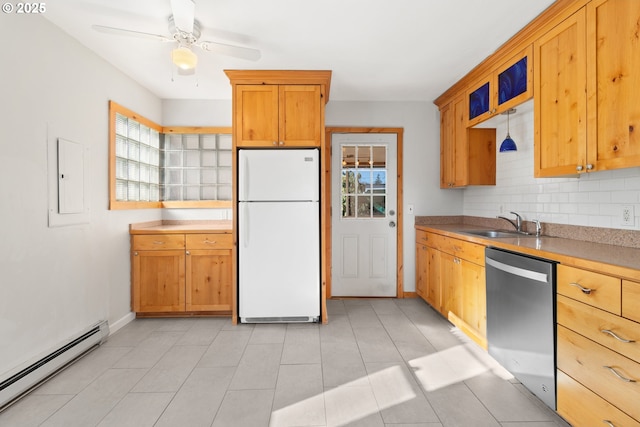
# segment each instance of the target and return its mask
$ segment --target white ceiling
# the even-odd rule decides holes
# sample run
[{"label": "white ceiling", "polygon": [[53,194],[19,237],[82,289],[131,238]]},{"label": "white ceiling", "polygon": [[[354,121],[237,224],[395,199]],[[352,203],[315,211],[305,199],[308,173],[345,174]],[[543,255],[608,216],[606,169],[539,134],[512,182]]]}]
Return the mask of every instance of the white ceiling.
[{"label": "white ceiling", "polygon": [[262,57],[256,62],[224,56],[195,49],[200,61],[195,76],[179,76],[170,60],[171,43],[99,33],[90,27],[95,24],[169,36],[167,20],[171,13],[170,0],[61,0],[47,3],[45,17],[162,99],[231,99],[231,89],[223,69],[306,69],[333,70],[330,100],[353,101],[432,101],[551,4],[553,0],[244,0],[196,0],[195,15],[203,27],[201,39],[255,48],[261,51]]}]

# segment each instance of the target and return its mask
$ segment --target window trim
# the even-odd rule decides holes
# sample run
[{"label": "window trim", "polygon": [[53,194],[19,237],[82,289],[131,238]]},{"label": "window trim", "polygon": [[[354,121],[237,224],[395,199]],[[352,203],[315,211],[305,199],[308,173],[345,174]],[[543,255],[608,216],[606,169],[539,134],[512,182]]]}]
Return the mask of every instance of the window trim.
[{"label": "window trim", "polygon": [[109,210],[134,209],[173,208],[232,208],[232,201],[216,200],[188,201],[160,201],[156,202],[134,201],[120,201],[116,200],[116,172],[115,174],[116,157],[115,153],[116,139],[115,120],[118,113],[136,121],[163,134],[232,134],[232,127],[205,127],[183,126],[172,126],[164,127],[142,116],[111,100],[109,102],[109,172]]}]

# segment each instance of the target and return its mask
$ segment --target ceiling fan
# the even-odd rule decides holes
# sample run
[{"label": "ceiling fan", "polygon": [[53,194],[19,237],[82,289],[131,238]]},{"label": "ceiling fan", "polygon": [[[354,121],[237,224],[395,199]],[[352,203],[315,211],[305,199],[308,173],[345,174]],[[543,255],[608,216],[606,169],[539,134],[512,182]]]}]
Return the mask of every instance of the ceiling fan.
[{"label": "ceiling fan", "polygon": [[100,25],[92,25],[93,29],[103,33],[152,39],[157,41],[177,43],[171,54],[172,61],[178,68],[179,74],[187,75],[194,73],[198,58],[191,48],[195,46],[203,50],[244,59],[256,61],[261,57],[260,51],[256,49],[226,44],[210,41],[200,41],[201,25],[195,18],[195,5],[194,0],[171,0],[172,15],[168,19],[169,36],[148,33]]}]

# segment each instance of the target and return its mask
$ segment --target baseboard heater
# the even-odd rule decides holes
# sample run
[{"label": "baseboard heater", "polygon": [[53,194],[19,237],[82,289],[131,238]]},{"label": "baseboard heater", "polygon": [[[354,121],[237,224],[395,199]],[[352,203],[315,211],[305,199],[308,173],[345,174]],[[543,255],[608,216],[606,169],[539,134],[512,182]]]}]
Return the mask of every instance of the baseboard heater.
[{"label": "baseboard heater", "polygon": [[70,340],[59,348],[31,364],[23,369],[0,382],[0,412],[21,397],[63,368],[93,348],[103,343],[109,334],[109,329],[107,321],[100,321]]}]

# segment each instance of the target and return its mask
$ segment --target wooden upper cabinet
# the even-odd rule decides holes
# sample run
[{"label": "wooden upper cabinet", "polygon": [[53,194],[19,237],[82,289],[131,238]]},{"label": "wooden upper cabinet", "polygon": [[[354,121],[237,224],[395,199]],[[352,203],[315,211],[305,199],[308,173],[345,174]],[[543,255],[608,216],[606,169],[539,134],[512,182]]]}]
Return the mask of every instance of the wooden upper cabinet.
[{"label": "wooden upper cabinet", "polygon": [[237,124],[236,131],[236,145],[240,147],[253,146],[300,146],[311,147],[320,146],[322,131],[323,103],[320,85],[237,85],[236,90],[236,104],[235,119]]},{"label": "wooden upper cabinet", "polygon": [[637,98],[640,91],[640,39],[638,23],[640,22],[640,0],[593,0],[587,6],[587,112],[587,170],[593,164],[593,170],[605,170],[640,166],[640,103]]},{"label": "wooden upper cabinet", "polygon": [[640,46],[637,33],[637,23],[640,19],[640,3],[636,0],[594,0],[540,38],[534,45],[535,67],[535,135],[535,177],[573,175],[587,172],[640,166],[640,104],[636,98],[640,84]]},{"label": "wooden upper cabinet", "polygon": [[274,85],[236,85],[234,120],[236,125],[234,129],[237,146],[271,146],[279,140],[279,112],[278,108],[279,98],[279,85]]},{"label": "wooden upper cabinet", "polygon": [[324,137],[324,119],[325,105],[328,100],[331,71],[259,70],[225,70],[233,89],[233,121],[234,143],[236,147],[321,147]]},{"label": "wooden upper cabinet", "polygon": [[576,174],[578,166],[586,164],[586,111],[586,69],[585,10],[581,9],[540,38],[534,44],[534,85],[535,89],[534,114],[534,175],[538,177]]},{"label": "wooden upper cabinet", "polygon": [[503,112],[533,97],[533,63],[532,46],[530,45],[472,84],[467,91],[468,113],[468,125],[472,126]]},{"label": "wooden upper cabinet", "polygon": [[441,109],[441,179],[440,184],[441,188],[450,188],[463,187],[469,185],[495,185],[495,160],[496,133],[494,128],[468,128],[467,102],[462,94]]},{"label": "wooden upper cabinet", "polygon": [[286,146],[320,146],[323,130],[323,118],[324,104],[321,93],[321,87],[317,85],[287,85],[279,87],[279,140]]}]

